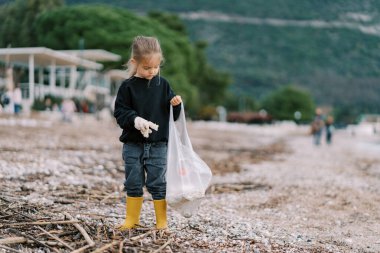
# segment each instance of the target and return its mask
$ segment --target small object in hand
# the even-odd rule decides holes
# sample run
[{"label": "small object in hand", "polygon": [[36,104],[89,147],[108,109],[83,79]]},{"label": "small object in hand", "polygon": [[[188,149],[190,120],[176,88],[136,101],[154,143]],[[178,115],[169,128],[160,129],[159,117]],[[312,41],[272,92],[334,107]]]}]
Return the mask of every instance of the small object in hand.
[{"label": "small object in hand", "polygon": [[150,128],[144,128],[140,130],[140,131],[145,138],[147,138],[150,136],[148,135],[152,133],[152,132],[151,128],[152,129],[156,131],[158,131],[158,127],[159,127],[158,125],[154,123],[149,121],[148,123],[149,127]]},{"label": "small object in hand", "polygon": [[156,131],[158,131],[158,127],[160,126],[152,122],[149,122],[149,127],[152,129]]}]

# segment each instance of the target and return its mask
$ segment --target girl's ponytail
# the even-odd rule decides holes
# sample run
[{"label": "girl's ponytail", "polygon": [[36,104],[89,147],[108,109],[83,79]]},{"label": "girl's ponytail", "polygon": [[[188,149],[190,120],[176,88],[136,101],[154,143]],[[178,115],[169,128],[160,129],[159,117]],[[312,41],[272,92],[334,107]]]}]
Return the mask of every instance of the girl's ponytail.
[{"label": "girl's ponytail", "polygon": [[136,69],[137,69],[136,65],[135,65],[131,63],[131,59],[129,59],[127,63],[123,66],[126,66],[127,67],[126,72],[127,70],[127,79],[128,79],[135,75],[136,73]]},{"label": "girl's ponytail", "polygon": [[137,68],[135,64],[132,64],[132,59],[133,59],[137,62],[141,62],[144,58],[149,57],[153,54],[157,54],[161,57],[161,62],[164,60],[162,52],[161,47],[157,38],[154,37],[136,36],[133,41],[131,47],[131,54],[130,58],[126,64],[124,66],[128,67],[127,68],[127,74],[128,78],[130,78],[136,74],[136,70]]}]

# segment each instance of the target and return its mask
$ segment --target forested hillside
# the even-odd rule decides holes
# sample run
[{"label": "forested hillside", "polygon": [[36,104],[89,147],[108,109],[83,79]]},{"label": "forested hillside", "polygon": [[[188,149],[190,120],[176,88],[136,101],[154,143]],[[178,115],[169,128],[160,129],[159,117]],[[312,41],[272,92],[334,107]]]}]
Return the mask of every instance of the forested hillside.
[{"label": "forested hillside", "polygon": [[[237,107],[245,109],[244,100],[252,99],[245,104],[257,105],[273,92],[280,88],[290,84],[310,92],[317,105],[325,106],[333,108],[337,116],[349,116],[352,120],[361,113],[380,113],[380,31],[378,24],[380,20],[380,2],[373,0],[337,0],[333,1],[321,0],[286,0],[244,0],[236,1],[202,0],[184,1],[175,4],[170,0],[155,1],[121,0],[65,0],[65,5],[90,4],[105,4],[98,11],[87,5],[81,9],[66,9],[53,14],[40,15],[36,23],[31,26],[33,19],[28,14],[12,18],[21,22],[9,22],[9,17],[1,23],[3,39],[7,37],[19,38],[27,34],[32,44],[37,42],[56,48],[76,48],[80,32],[90,37],[85,38],[88,47],[102,47],[123,55],[125,61],[128,53],[124,50],[130,43],[131,36],[142,33],[159,36],[167,53],[168,58],[164,70],[194,106],[208,100],[212,106],[225,103],[230,108]],[[233,80],[230,90],[235,97],[227,101],[224,96],[225,88],[229,82],[226,72],[232,76]],[[24,27],[29,24],[31,31],[17,30],[17,23]],[[121,7],[116,12],[107,10],[106,5]],[[30,36],[34,29],[40,31],[43,35]],[[13,3],[18,1],[0,0],[0,3]],[[76,18],[70,12],[76,13],[77,17],[84,15],[86,19]],[[52,40],[54,36],[61,38],[59,42]],[[49,29],[50,23],[56,25],[54,29]],[[205,50],[208,59],[204,59],[203,50]],[[163,14],[162,11],[177,15]],[[21,40],[16,39],[15,47]],[[187,45],[192,40],[193,46]],[[254,106],[250,108],[260,109]],[[45,2],[40,0],[34,2]]]},{"label": "forested hillside", "polygon": [[[159,13],[147,17],[139,16],[124,8],[118,8],[108,5],[81,5],[69,6],[65,5],[63,0],[17,0],[8,4],[0,6],[0,47],[24,47],[43,46],[55,49],[78,49],[79,47],[87,49],[105,49],[122,56],[121,61],[114,63],[105,63],[106,68],[124,68],[123,66],[128,60],[130,56],[130,47],[134,37],[141,34],[158,37],[164,52],[165,60],[163,64],[161,73],[170,81],[175,92],[183,97],[191,114],[196,115],[205,107],[218,105],[223,101],[230,79],[228,75],[215,69],[208,62],[205,56],[203,43],[191,43],[183,24],[176,16],[166,15]],[[84,42],[80,47],[80,41]]]},{"label": "forested hillside", "polygon": [[127,1],[111,0],[107,1],[85,0],[76,1],[67,0],[66,3],[73,4],[78,2],[87,3],[103,2],[128,8],[143,14],[153,10],[170,11],[178,14],[185,23],[192,40],[196,41],[201,40],[208,42],[207,55],[211,62],[217,67],[230,72],[234,79],[232,88],[236,95],[248,95],[259,100],[278,87],[288,84],[294,84],[310,91],[319,105],[333,106],[337,112],[356,114],[365,112],[380,113],[380,32],[377,25],[380,20],[380,2],[373,0],[358,1],[354,0],[321,1],[311,0],[304,1],[292,0],[285,1],[271,0],[253,0],[232,2],[212,0],[204,1],[199,0],[187,1],[176,4],[169,0],[157,2],[152,0],[144,1],[131,0]]}]

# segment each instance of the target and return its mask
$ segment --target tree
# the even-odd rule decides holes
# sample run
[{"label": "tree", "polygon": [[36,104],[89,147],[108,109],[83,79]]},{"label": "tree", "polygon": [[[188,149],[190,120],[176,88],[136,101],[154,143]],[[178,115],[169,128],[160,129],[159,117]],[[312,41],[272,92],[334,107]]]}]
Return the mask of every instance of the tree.
[{"label": "tree", "polygon": [[186,27],[182,21],[180,20],[179,16],[174,14],[161,12],[157,11],[152,11],[148,13],[148,17],[149,17],[158,21],[163,24],[164,24],[170,29],[178,32],[182,34],[187,36],[187,31]]},{"label": "tree", "polygon": [[301,113],[301,121],[307,121],[312,119],[315,106],[311,96],[308,92],[294,86],[289,85],[273,92],[266,97],[262,102],[262,107],[271,115],[278,120],[294,120],[294,115],[297,111]]},{"label": "tree", "polygon": [[[61,0],[30,0],[24,1],[18,0],[12,4],[7,5],[6,9],[0,8],[0,14],[6,15],[8,24],[30,23],[18,28],[14,25],[9,25],[14,30],[21,33],[10,33],[1,40],[4,46],[10,43],[14,46],[43,46],[54,49],[95,49],[99,48],[107,50],[122,56],[121,61],[114,63],[104,63],[105,68],[121,68],[129,60],[130,48],[133,38],[138,35],[153,36],[159,38],[164,54],[165,60],[162,67],[162,75],[168,79],[176,93],[182,96],[190,112],[194,114],[203,106],[217,104],[222,101],[227,87],[230,81],[229,76],[225,73],[215,70],[207,61],[204,51],[205,45],[201,43],[192,44],[179,17],[171,14],[153,12],[147,17],[136,15],[125,9],[112,7],[105,5],[87,5],[61,6]],[[41,2],[49,3],[45,6],[41,6]],[[12,11],[18,15],[11,15]]]},{"label": "tree", "polygon": [[[162,73],[170,82],[177,93],[183,96],[185,102],[191,113],[196,113],[203,106],[209,104],[215,104],[221,100],[230,81],[227,74],[217,71],[208,64],[202,48],[193,45],[179,24],[179,18],[169,23],[161,23],[170,21],[162,15],[154,14],[154,19],[147,17],[138,16],[124,9],[119,9],[106,6],[84,5],[80,6],[64,7],[40,15],[36,22],[36,33],[39,45],[50,47],[56,49],[69,49],[76,48],[81,37],[85,40],[85,48],[102,48],[118,54],[122,56],[122,61],[105,65],[110,68],[120,68],[129,58],[130,48],[133,38],[137,35],[156,36],[160,41],[164,54],[165,60],[162,67]],[[207,99],[201,99],[203,95],[207,95]]]},{"label": "tree", "polygon": [[40,14],[58,7],[63,6],[63,0],[17,0],[11,4],[5,4],[0,7],[0,24],[0,47],[6,47],[10,45],[13,47],[23,47],[37,46],[37,45],[34,27],[34,23],[36,19]]}]

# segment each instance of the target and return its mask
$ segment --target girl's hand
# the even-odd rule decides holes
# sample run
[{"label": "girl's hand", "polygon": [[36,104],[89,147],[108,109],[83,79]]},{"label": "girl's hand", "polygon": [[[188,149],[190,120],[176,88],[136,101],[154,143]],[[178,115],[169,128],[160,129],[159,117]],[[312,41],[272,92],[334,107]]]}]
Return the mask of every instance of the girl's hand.
[{"label": "girl's hand", "polygon": [[181,96],[177,95],[176,96],[172,98],[170,102],[172,106],[176,106],[182,103],[182,101]]}]

